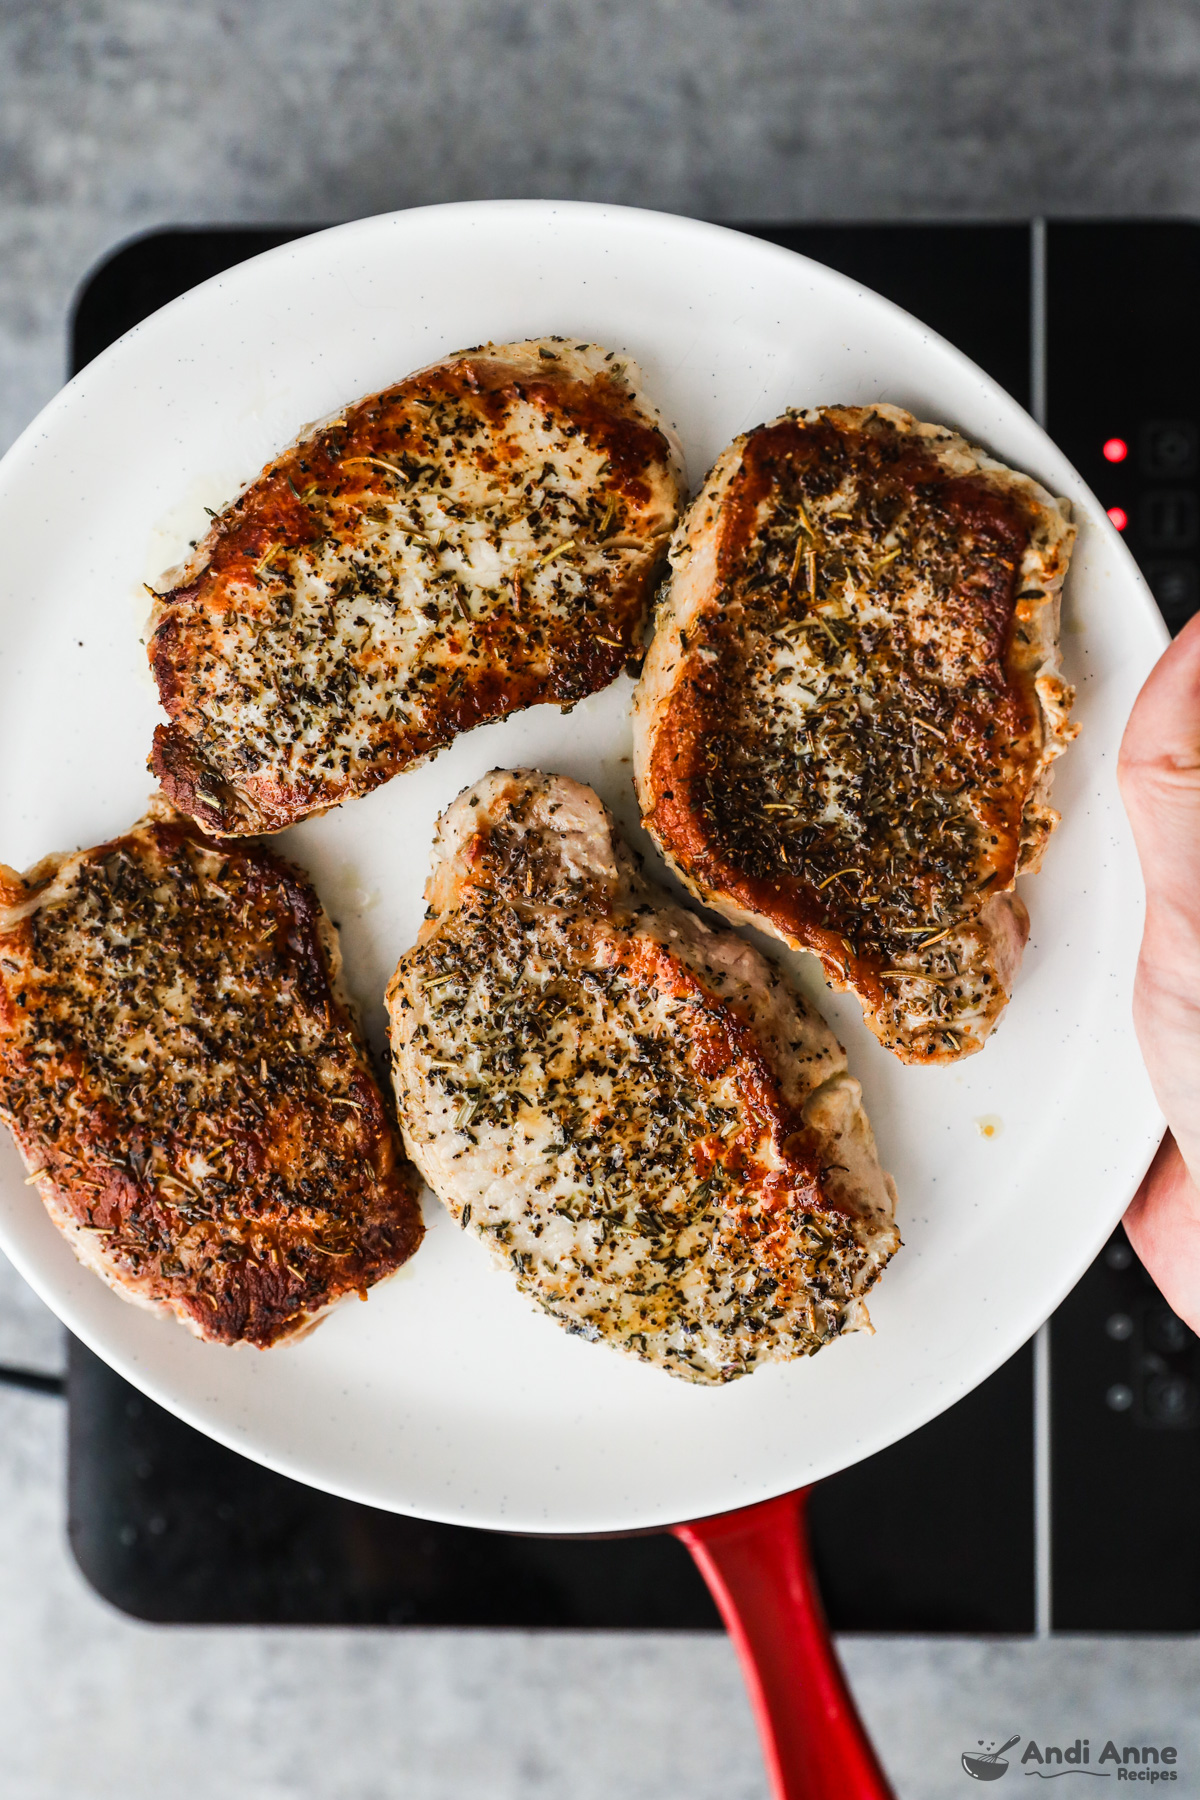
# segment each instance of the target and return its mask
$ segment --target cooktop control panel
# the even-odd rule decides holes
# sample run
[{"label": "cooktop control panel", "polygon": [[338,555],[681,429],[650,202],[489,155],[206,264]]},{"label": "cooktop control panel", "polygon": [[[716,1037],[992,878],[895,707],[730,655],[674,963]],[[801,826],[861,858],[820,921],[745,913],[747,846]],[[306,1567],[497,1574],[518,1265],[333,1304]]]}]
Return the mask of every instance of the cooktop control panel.
[{"label": "cooktop control panel", "polygon": [[1048,229],[1046,351],[1049,428],[1126,537],[1173,634],[1200,608],[1200,348],[1195,327],[1200,258],[1200,229],[1187,222],[1055,225]]},{"label": "cooktop control panel", "polygon": [[1195,1515],[1200,1492],[1200,1340],[1164,1302],[1119,1229],[1090,1272],[1054,1315],[1051,1335],[1053,1432],[1052,1478],[1054,1625],[1063,1631],[1121,1629],[1160,1631],[1200,1629],[1200,1562],[1195,1545]]},{"label": "cooktop control panel", "polygon": [[[83,1572],[114,1605],[153,1621],[720,1628],[713,1605],[685,1550],[666,1535],[599,1541],[518,1538],[404,1519],[322,1495],[272,1474],[217,1446],[148,1402],[79,1345],[71,1345],[70,1380],[70,1537]],[[1200,227],[1176,223],[1066,224],[1046,227],[953,225],[754,228],[883,292],[959,345],[1024,404],[1045,404],[1048,427],[1124,533],[1173,631],[1200,607],[1200,337],[1193,325],[1200,288]],[[1050,1340],[1051,1625],[1068,1630],[1200,1630],[1200,1344],[1160,1298],[1120,1231],[1053,1318]],[[1028,1345],[979,1389],[908,1439],[819,1485],[809,1509],[815,1554],[833,1626],[867,1631],[1025,1633],[1035,1624],[1035,1361]],[[118,251],[82,290],[73,326],[76,368],[157,306],[227,266],[299,234],[295,229],[157,232]],[[862,1520],[884,1517],[886,1531],[863,1531]]]}]

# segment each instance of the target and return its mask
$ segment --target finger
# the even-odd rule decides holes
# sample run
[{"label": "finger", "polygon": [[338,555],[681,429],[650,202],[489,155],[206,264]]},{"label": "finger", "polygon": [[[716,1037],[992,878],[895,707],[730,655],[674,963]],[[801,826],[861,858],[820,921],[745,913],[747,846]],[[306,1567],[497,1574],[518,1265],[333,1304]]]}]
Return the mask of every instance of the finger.
[{"label": "finger", "polygon": [[1125,1216],[1124,1226],[1133,1249],[1170,1307],[1196,1331],[1200,1333],[1200,1196],[1171,1134],[1167,1134]]},{"label": "finger", "polygon": [[1120,753],[1122,778],[1145,767],[1156,768],[1165,762],[1178,762],[1194,769],[1200,765],[1200,614],[1196,614],[1162,654],[1142,688],[1129,719]]}]

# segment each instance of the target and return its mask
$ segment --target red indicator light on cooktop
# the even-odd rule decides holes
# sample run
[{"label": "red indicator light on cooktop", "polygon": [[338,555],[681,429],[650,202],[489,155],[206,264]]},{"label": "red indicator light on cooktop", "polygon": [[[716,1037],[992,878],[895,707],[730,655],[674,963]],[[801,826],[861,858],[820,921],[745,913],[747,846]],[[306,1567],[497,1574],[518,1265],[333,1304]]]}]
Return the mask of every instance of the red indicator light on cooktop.
[{"label": "red indicator light on cooktop", "polygon": [[1107,516],[1118,531],[1124,531],[1128,524],[1128,516],[1125,510],[1119,506],[1112,506],[1107,509]]},{"label": "red indicator light on cooktop", "polygon": [[1105,441],[1102,448],[1103,457],[1110,463],[1117,464],[1124,462],[1128,456],[1129,452],[1127,443],[1119,437],[1112,437]]}]

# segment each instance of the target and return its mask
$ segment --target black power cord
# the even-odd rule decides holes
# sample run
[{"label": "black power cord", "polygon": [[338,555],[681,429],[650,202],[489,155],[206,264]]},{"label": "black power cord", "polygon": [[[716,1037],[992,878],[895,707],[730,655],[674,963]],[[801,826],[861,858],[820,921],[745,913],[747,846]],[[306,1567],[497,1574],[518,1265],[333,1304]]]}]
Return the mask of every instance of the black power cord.
[{"label": "black power cord", "polygon": [[59,1397],[65,1396],[66,1388],[65,1377],[15,1367],[0,1365],[0,1384],[33,1392]]}]

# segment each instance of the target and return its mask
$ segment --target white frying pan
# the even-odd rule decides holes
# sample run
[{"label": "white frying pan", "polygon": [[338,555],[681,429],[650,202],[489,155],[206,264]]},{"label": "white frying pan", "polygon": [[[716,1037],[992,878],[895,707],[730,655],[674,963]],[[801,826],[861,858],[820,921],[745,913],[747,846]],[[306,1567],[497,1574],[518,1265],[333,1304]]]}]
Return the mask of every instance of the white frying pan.
[{"label": "white frying pan", "polygon": [[[1121,724],[1165,637],[1147,590],[1093,497],[1028,415],[952,347],[878,296],[802,257],[713,226],[624,209],[538,201],[443,206],[367,220],[300,240],[231,270],[167,307],[99,357],[51,403],[0,465],[0,858],[23,868],[48,851],[103,841],[138,817],[150,786],[144,762],[158,711],[139,636],[152,583],[258,468],[311,421],[459,346],[561,331],[629,352],[682,439],[694,482],[733,435],[792,404],[895,402],[955,428],[1074,501],[1081,528],[1065,606],[1065,672],[1078,686],[1082,737],[1059,766],[1054,797],[1066,816],[1039,875],[1025,885],[1034,928],[1010,1010],[986,1051],[955,1069],[905,1069],[876,1046],[851,1001],[828,994],[809,959],[780,956],[842,1035],[899,1194],[904,1247],[871,1300],[877,1332],[832,1345],[812,1361],[766,1369],[721,1391],[697,1389],[566,1334],[528,1306],[430,1200],[425,1247],[368,1305],[347,1304],[301,1345],[264,1354],[216,1349],[122,1302],[79,1266],[23,1182],[15,1152],[0,1144],[0,1243],[75,1334],[154,1399],[227,1445],[302,1481],[384,1508],[484,1527],[563,1533],[642,1529],[743,1507],[809,1484],[911,1432],[983,1379],[1027,1338],[1089,1263],[1128,1200],[1162,1130],[1129,1026],[1129,996],[1140,923],[1140,881],[1113,780]],[[282,838],[282,849],[310,869],[343,934],[349,980],[377,1035],[386,976],[416,934],[434,817],[465,784],[498,763],[560,770],[593,784],[656,866],[636,821],[629,766],[627,680],[564,715],[545,707],[465,736],[432,764]]]}]

